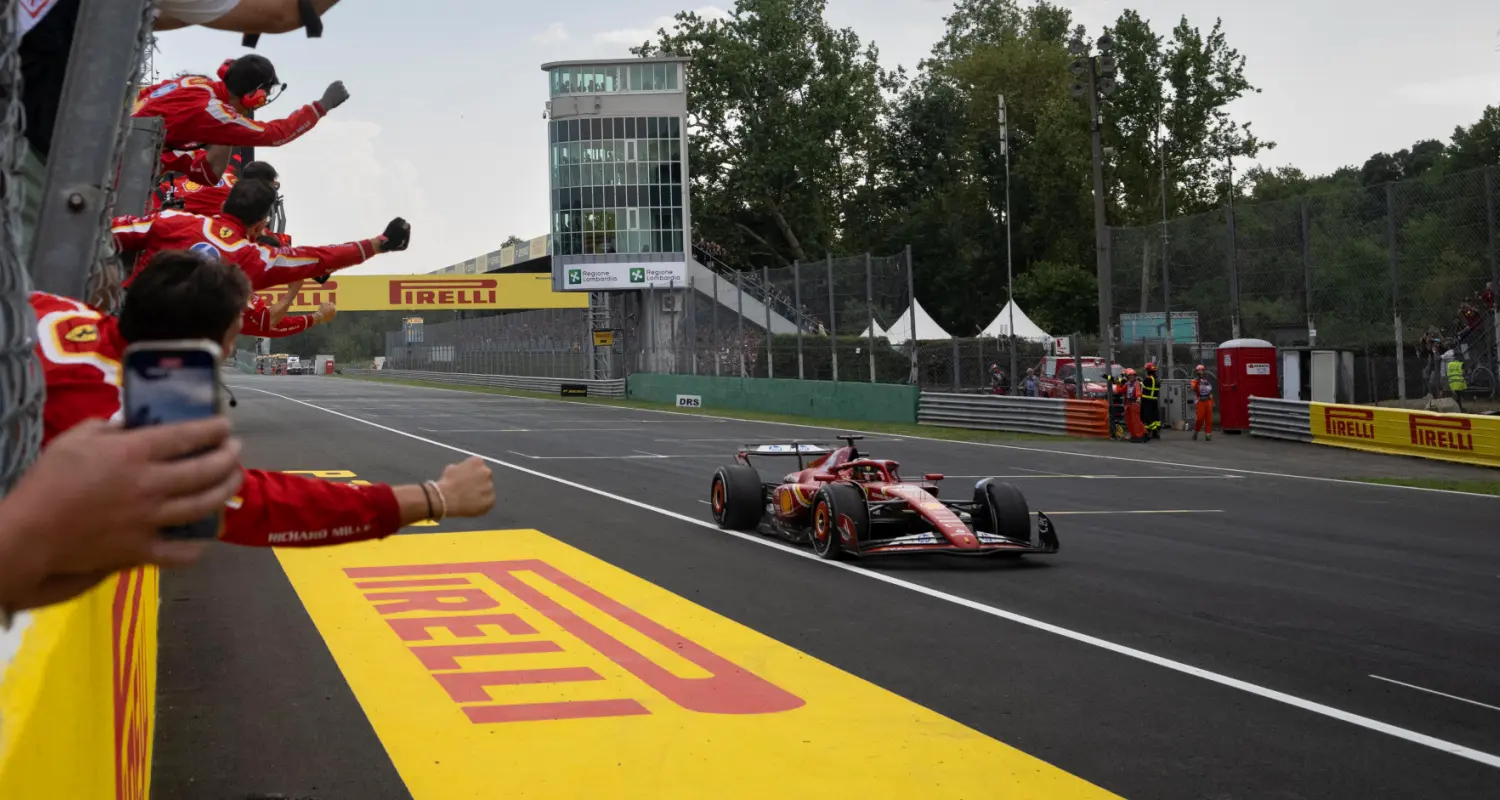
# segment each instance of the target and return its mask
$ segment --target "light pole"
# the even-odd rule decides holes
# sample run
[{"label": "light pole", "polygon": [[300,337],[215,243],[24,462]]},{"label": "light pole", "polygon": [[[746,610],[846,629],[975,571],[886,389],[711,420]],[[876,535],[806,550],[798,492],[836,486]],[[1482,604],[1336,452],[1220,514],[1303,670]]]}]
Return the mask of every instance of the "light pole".
[{"label": "light pole", "polygon": [[1000,94],[998,98],[998,117],[1001,153],[1004,158],[1005,180],[1005,201],[1004,210],[1006,245],[1007,291],[1009,318],[1007,332],[1009,336],[1010,352],[1010,386],[1013,394],[1018,384],[1018,359],[1014,321],[1014,304],[1010,191],[1010,169],[1008,137],[1007,108],[1004,95]]},{"label": "light pole", "polygon": [[1092,53],[1090,44],[1084,40],[1084,29],[1080,25],[1075,31],[1068,50],[1074,58],[1069,69],[1079,79],[1071,86],[1074,98],[1087,99],[1089,109],[1092,156],[1092,170],[1101,348],[1106,359],[1106,370],[1114,364],[1115,357],[1112,327],[1112,292],[1103,172],[1103,150],[1101,138],[1101,108],[1104,99],[1114,92],[1115,63],[1112,55],[1113,41],[1106,32],[1096,42],[1098,54]]}]

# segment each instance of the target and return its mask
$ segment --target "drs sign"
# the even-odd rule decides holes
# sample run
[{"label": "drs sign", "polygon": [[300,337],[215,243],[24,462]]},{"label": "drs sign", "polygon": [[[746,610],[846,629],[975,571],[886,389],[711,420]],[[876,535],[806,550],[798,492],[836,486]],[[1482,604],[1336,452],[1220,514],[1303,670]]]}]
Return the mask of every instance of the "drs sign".
[{"label": "drs sign", "polygon": [[702,407],[702,400],[701,396],[695,395],[686,395],[680,394],[676,396],[676,407],[680,408],[697,409]]}]

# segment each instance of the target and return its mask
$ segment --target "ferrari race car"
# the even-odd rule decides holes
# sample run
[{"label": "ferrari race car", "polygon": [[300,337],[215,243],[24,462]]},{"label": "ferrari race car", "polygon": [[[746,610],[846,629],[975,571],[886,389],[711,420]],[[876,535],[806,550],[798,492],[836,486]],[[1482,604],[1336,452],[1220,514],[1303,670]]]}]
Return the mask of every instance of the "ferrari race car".
[{"label": "ferrari race car", "polygon": [[[723,529],[759,533],[810,543],[817,556],[835,560],[845,554],[861,555],[928,553],[971,555],[1053,554],[1060,547],[1050,518],[1038,511],[1035,538],[1026,499],[1014,486],[990,477],[976,482],[971,499],[939,499],[940,474],[926,474],[920,482],[902,480],[896,461],[864,457],[855,444],[861,436],[840,436],[846,445],[838,448],[802,443],[746,445],[736,453],[736,464],[719,467],[712,479],[710,503],[714,520]],[[774,482],[763,481],[751,458],[797,458],[797,470]]]}]

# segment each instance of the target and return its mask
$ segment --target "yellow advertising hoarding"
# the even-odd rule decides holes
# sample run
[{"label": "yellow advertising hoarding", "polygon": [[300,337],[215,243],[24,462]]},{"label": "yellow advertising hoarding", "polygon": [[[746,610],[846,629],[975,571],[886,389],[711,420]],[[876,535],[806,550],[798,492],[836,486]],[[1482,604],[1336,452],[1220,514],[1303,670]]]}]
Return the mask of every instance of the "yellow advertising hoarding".
[{"label": "yellow advertising hoarding", "polygon": [[1500,466],[1500,418],[1475,415],[1430,413],[1378,407],[1336,405],[1313,403],[1309,406],[1311,431],[1316,443],[1370,451],[1407,455],[1488,466]]},{"label": "yellow advertising hoarding", "polygon": [[[550,274],[477,275],[470,277],[450,277],[446,275],[335,275],[326,284],[320,285],[311,281],[305,283],[290,310],[294,313],[313,312],[324,302],[332,302],[342,312],[404,310],[418,311],[447,310],[587,309],[587,296],[581,293],[553,292]],[[285,295],[286,286],[257,293],[270,305]]]}]

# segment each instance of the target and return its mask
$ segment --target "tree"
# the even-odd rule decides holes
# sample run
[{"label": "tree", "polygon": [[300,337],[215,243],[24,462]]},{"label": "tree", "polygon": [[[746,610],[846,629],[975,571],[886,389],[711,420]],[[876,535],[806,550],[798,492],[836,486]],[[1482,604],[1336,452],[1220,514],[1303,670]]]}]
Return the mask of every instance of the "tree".
[{"label": "tree", "polygon": [[1076,333],[1096,333],[1098,328],[1096,305],[1087,301],[1096,297],[1097,285],[1095,270],[1074,264],[1053,262],[1040,262],[1031,266],[1030,271],[1015,280],[1017,301],[1025,307],[1028,315],[1044,330],[1058,336]]},{"label": "tree", "polygon": [[892,87],[889,76],[879,67],[876,47],[863,43],[852,29],[834,30],[824,19],[825,0],[739,0],[726,19],[708,20],[690,11],[677,14],[673,30],[658,30],[657,39],[631,51],[644,57],[666,52],[695,58],[688,68],[690,147],[697,234],[725,246],[751,265],[788,266],[793,259],[809,260],[837,248],[855,190],[868,180],[871,151],[878,146],[878,121],[885,104],[881,89]]},{"label": "tree", "polygon": [[514,245],[522,244],[527,241],[514,234],[510,234],[501,244],[501,248],[510,247]]}]

